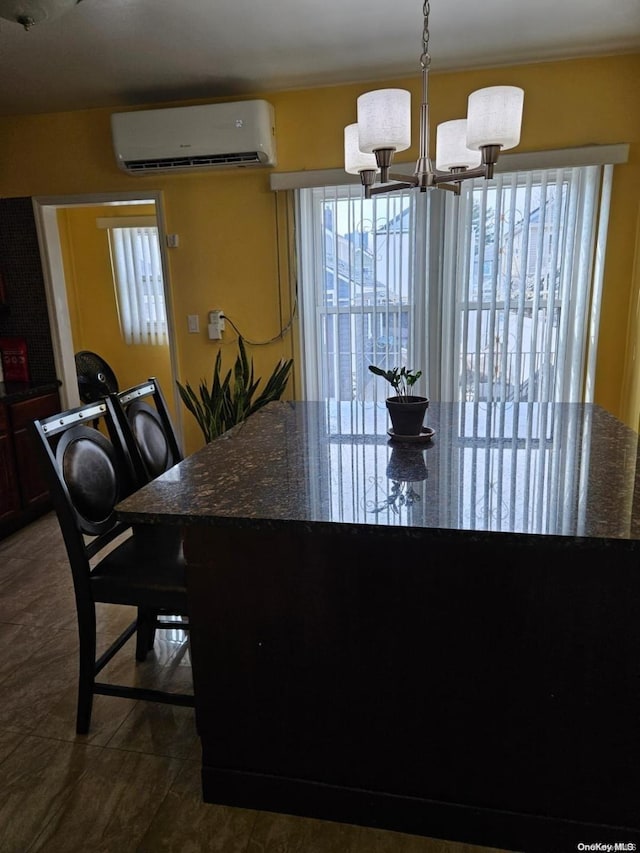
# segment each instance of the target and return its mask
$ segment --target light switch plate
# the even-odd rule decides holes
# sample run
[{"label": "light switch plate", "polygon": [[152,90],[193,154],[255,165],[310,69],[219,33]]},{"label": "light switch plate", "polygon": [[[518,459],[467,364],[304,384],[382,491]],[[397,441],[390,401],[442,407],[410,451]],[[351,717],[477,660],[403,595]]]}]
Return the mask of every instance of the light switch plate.
[{"label": "light switch plate", "polygon": [[187,315],[188,327],[188,331],[191,333],[199,333],[199,319],[198,315]]}]

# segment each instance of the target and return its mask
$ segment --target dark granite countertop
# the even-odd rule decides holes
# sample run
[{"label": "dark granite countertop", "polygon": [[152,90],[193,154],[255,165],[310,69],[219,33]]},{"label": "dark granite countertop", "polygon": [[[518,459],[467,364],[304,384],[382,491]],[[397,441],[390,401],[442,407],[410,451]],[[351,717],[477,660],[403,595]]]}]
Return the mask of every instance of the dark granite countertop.
[{"label": "dark granite countertop", "polygon": [[436,432],[431,441],[400,444],[389,439],[385,404],[342,404],[342,409],[324,403],[274,402],[223,436],[204,447],[118,505],[118,516],[132,522],[257,526],[341,524],[347,526],[405,530],[459,531],[568,537],[573,541],[598,539],[621,542],[640,540],[640,483],[637,477],[638,435],[600,407],[574,404],[430,404],[425,423]]},{"label": "dark granite countertop", "polygon": [[0,382],[0,404],[3,403],[9,404],[58,390],[61,384],[60,380],[55,379],[45,382],[41,381],[37,382]]}]

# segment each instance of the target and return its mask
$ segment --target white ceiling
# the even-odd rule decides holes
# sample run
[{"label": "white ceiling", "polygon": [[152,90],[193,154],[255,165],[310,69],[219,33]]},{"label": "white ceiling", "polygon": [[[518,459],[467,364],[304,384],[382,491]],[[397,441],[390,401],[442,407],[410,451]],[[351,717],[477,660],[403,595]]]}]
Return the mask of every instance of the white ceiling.
[{"label": "white ceiling", "polygon": [[[366,81],[418,73],[422,34],[422,2],[416,0],[166,0],[85,0],[58,19],[38,24],[27,32],[15,23],[0,18],[0,115],[225,97],[326,84]],[[431,0],[430,49],[433,70],[477,67],[640,50],[640,0]]]}]

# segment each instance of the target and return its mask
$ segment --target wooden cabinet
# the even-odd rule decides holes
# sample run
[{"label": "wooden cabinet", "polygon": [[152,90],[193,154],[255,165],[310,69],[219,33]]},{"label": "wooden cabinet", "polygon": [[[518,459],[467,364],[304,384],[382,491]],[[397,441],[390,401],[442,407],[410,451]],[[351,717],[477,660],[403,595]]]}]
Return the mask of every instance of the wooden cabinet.
[{"label": "wooden cabinet", "polygon": [[45,417],[60,411],[60,402],[58,392],[54,391],[11,402],[0,402],[0,538],[27,523],[50,507],[48,490],[40,469],[39,461],[29,429],[32,419]]},{"label": "wooden cabinet", "polygon": [[61,410],[58,392],[52,393],[15,403],[10,406],[10,417],[13,430],[13,438],[17,469],[19,473],[19,484],[23,508],[29,508],[48,501],[48,490],[43,476],[41,472],[40,463],[28,429],[31,422],[36,418],[48,417]]},{"label": "wooden cabinet", "polygon": [[0,403],[0,525],[17,517],[20,513],[21,503],[18,487],[13,446],[9,426],[7,407]]}]

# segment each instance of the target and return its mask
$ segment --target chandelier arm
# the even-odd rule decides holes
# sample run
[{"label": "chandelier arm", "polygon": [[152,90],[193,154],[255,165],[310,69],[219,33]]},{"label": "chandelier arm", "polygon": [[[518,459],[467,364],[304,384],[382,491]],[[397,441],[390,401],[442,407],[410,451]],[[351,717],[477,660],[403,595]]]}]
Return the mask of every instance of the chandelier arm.
[{"label": "chandelier arm", "polygon": [[418,185],[413,180],[409,182],[395,182],[391,184],[385,184],[367,188],[369,193],[367,197],[371,197],[371,195],[382,194],[403,189],[413,189]]},{"label": "chandelier arm", "polygon": [[391,180],[409,183],[411,186],[415,187],[419,185],[419,180],[416,175],[409,175],[394,173],[389,173],[389,179]]},{"label": "chandelier arm", "polygon": [[459,196],[461,191],[461,183],[459,182],[457,183],[439,183],[435,184],[437,188],[453,192],[455,196]]},{"label": "chandelier arm", "polygon": [[455,182],[459,183],[467,179],[480,178],[487,178],[487,170],[484,165],[474,169],[464,169],[458,173],[452,172],[437,172],[433,173],[433,184],[440,187],[447,182]]}]

